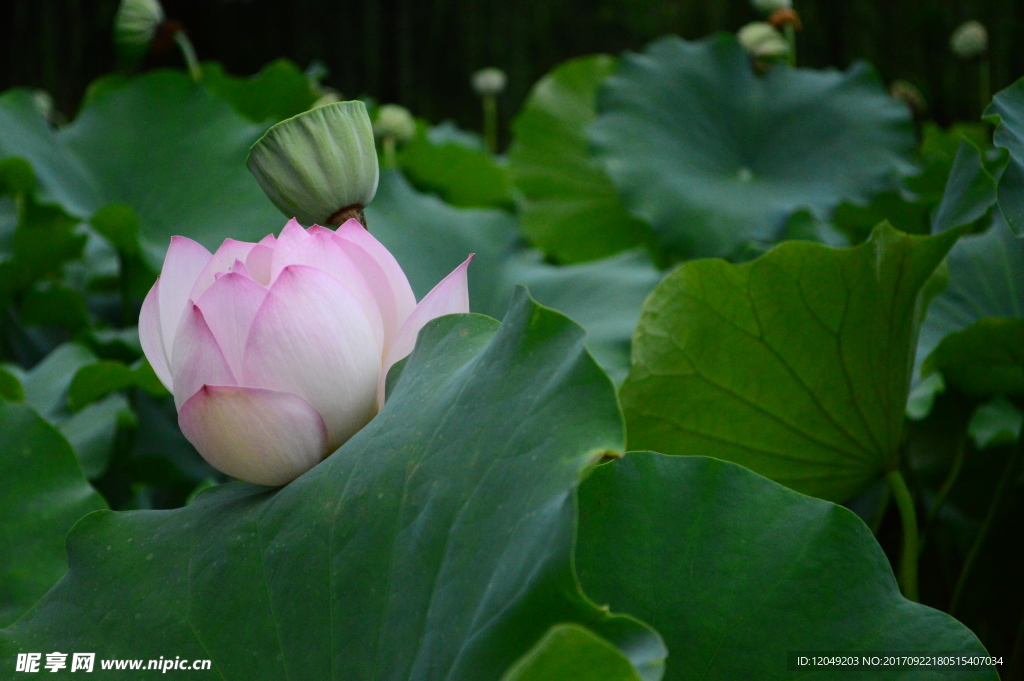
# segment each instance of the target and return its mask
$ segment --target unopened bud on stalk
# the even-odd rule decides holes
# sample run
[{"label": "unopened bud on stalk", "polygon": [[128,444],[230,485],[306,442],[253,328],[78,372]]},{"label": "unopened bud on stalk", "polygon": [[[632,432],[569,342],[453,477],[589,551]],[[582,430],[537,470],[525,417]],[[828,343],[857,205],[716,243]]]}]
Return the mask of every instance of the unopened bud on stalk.
[{"label": "unopened bud on stalk", "polygon": [[890,86],[890,93],[892,97],[903,102],[912,112],[915,117],[921,117],[927,110],[927,102],[922,92],[913,84],[905,80],[895,80]]},{"label": "unopened bud on stalk", "polygon": [[114,40],[123,57],[133,60],[139,60],[147,53],[159,27],[166,20],[163,8],[158,0],[122,0],[116,14],[114,24]]},{"label": "unopened bud on stalk", "polygon": [[504,71],[495,67],[490,67],[476,71],[471,78],[472,87],[477,94],[481,96],[496,96],[501,94],[505,89],[507,82],[507,77]]},{"label": "unopened bud on stalk", "polygon": [[752,22],[742,27],[737,34],[737,39],[741,46],[754,58],[769,60],[782,58],[788,55],[790,48],[789,43],[779,31],[767,22]]},{"label": "unopened bud on stalk", "polygon": [[339,224],[352,217],[365,224],[363,209],[374,197],[378,182],[379,171],[372,127],[364,104],[360,101],[345,101],[318,107],[281,122],[269,129],[250,149],[247,165],[268,197],[288,217],[294,217],[304,224]]},{"label": "unopened bud on stalk", "polygon": [[981,55],[987,51],[988,41],[988,34],[984,25],[974,19],[963,23],[953,33],[950,40],[950,48],[956,56],[963,59],[970,59]]},{"label": "unopened bud on stalk", "polygon": [[774,12],[780,9],[792,9],[792,0],[752,0],[752,4],[755,9],[765,15],[769,15]]},{"label": "unopened bud on stalk", "polygon": [[380,138],[391,137],[401,143],[410,141],[415,136],[415,122],[410,112],[405,107],[394,104],[385,104],[378,108],[373,128],[375,135]]}]

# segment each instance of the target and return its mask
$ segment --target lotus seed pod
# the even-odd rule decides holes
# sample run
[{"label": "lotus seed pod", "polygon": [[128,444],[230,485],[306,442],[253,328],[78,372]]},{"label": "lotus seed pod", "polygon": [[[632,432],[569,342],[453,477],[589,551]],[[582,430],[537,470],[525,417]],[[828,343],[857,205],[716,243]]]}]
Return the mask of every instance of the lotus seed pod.
[{"label": "lotus seed pod", "polygon": [[979,56],[987,51],[988,39],[988,34],[984,25],[977,21],[972,20],[963,23],[953,33],[950,40],[950,48],[956,56],[963,59],[968,59]]},{"label": "lotus seed pod", "polygon": [[737,35],[737,39],[740,44],[752,57],[760,59],[773,59],[785,57],[789,52],[790,47],[788,42],[782,34],[767,22],[752,22],[742,27]]},{"label": "lotus seed pod", "polygon": [[373,127],[375,135],[380,138],[391,137],[400,142],[407,142],[415,136],[415,122],[410,112],[405,107],[394,104],[386,104],[379,107]]},{"label": "lotus seed pod", "polygon": [[475,92],[481,96],[496,96],[502,93],[506,86],[507,82],[507,76],[503,70],[493,67],[488,67],[475,72],[472,76],[472,86]]},{"label": "lotus seed pod", "polygon": [[752,0],[752,4],[755,9],[765,15],[768,15],[780,9],[792,9],[792,0]]},{"label": "lotus seed pod", "polygon": [[378,163],[372,128],[364,103],[360,101],[347,101],[330,104],[312,109],[279,123],[268,130],[252,147],[247,158],[247,165],[268,197],[288,217],[294,217],[304,224],[334,224],[345,216],[356,216],[374,198],[379,176]]},{"label": "lotus seed pod", "polygon": [[122,0],[116,14],[114,24],[114,36],[115,42],[122,56],[131,59],[139,59],[145,55],[159,27],[166,20],[163,8],[158,0]]}]

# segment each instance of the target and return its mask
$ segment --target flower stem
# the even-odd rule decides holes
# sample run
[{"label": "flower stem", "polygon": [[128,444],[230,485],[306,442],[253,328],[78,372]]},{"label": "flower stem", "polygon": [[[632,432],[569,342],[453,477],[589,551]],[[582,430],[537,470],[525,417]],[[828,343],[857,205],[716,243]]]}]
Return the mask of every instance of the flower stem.
[{"label": "flower stem", "polygon": [[202,72],[194,47],[183,30],[178,30],[174,35],[174,39],[181,51],[189,72],[192,78],[195,82],[199,82],[202,78]]},{"label": "flower stem", "polygon": [[965,430],[959,438],[950,470],[929,511],[919,547],[919,555],[924,549],[932,525],[938,516],[958,478],[964,459],[966,447],[967,431]]},{"label": "flower stem", "polygon": [[988,106],[991,100],[991,74],[990,61],[987,54],[983,54],[979,61],[979,87],[980,109],[980,117],[983,117]]},{"label": "flower stem", "polygon": [[990,532],[995,518],[1016,477],[1016,470],[1024,452],[1024,437],[1017,442],[1008,461],[998,484],[992,501],[972,546],[965,560],[953,592],[948,613],[953,615],[959,606],[965,587],[978,555]]},{"label": "flower stem", "polygon": [[878,504],[875,511],[870,528],[873,534],[877,537],[891,500],[892,495],[890,485],[885,485],[882,489]]},{"label": "flower stem", "polygon": [[484,124],[484,133],[487,149],[493,154],[497,153],[497,112],[496,97],[493,95],[484,95],[483,100]]},{"label": "flower stem", "polygon": [[899,470],[893,470],[888,473],[886,477],[900,512],[903,531],[903,545],[899,568],[899,581],[903,594],[907,599],[915,602],[919,601],[917,577],[918,547],[918,532],[916,512],[913,499],[904,479]]},{"label": "flower stem", "polygon": [[389,168],[394,168],[397,164],[396,140],[394,135],[385,135],[383,139],[384,163]]},{"label": "flower stem", "polygon": [[787,59],[789,66],[795,67],[797,62],[796,45],[796,30],[792,23],[787,23],[784,28],[784,35],[789,44],[789,51]]}]

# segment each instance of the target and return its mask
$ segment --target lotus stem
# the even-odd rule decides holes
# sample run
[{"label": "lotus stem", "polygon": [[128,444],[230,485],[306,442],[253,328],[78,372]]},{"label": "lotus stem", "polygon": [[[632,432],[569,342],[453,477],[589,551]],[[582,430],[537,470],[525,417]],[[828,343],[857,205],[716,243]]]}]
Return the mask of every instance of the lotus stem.
[{"label": "lotus stem", "polygon": [[923,552],[930,531],[933,524],[945,503],[960,473],[964,459],[966,447],[967,431],[965,430],[959,438],[950,470],[929,511],[919,548],[919,554]]},{"label": "lotus stem", "polygon": [[950,615],[954,615],[960,604],[965,587],[978,555],[986,540],[991,530],[993,522],[1009,491],[1015,478],[1016,470],[1024,452],[1024,437],[1017,442],[996,488],[995,494],[973,544],[966,558],[955,586],[948,611]]},{"label": "lotus stem", "polygon": [[383,138],[383,148],[385,165],[389,168],[394,168],[397,164],[396,139],[394,135],[385,135]]},{"label": "lotus stem", "polygon": [[796,44],[796,29],[792,23],[787,23],[784,27],[784,34],[790,48],[788,53],[787,60],[790,67],[795,67],[797,63]]},{"label": "lotus stem", "polygon": [[485,140],[488,150],[493,154],[497,154],[497,109],[496,98],[493,94],[483,95],[484,131]]},{"label": "lotus stem", "polygon": [[914,502],[908,487],[901,473],[897,469],[888,473],[886,477],[901,515],[903,532],[903,545],[899,568],[899,581],[904,597],[915,602],[919,602],[918,585],[918,532],[916,512]]},{"label": "lotus stem", "polygon": [[987,53],[982,55],[979,61],[979,87],[980,109],[980,116],[984,116],[986,110],[991,100],[991,71],[990,62]]},{"label": "lotus stem", "polygon": [[174,35],[174,39],[181,51],[189,72],[192,78],[196,83],[202,80],[202,72],[194,47],[183,30],[178,30]]}]

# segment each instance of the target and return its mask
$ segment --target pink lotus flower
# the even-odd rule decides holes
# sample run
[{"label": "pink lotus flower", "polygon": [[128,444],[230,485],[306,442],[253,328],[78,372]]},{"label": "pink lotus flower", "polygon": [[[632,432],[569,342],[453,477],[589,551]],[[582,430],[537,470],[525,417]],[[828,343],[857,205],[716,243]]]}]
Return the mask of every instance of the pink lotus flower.
[{"label": "pink lotus flower", "polygon": [[173,237],[160,276],[142,305],[139,326],[142,349],[159,378],[173,395],[183,433],[209,463],[229,476],[264,485],[283,485],[310,469],[370,421],[383,404],[384,381],[389,369],[413,350],[419,330],[431,319],[447,314],[468,312],[467,259],[432,290],[418,305],[407,279],[394,257],[354,219],[333,231],[316,225],[307,230],[291,219],[277,239],[271,234],[256,244],[227,239],[212,256],[202,245],[183,237]]}]

